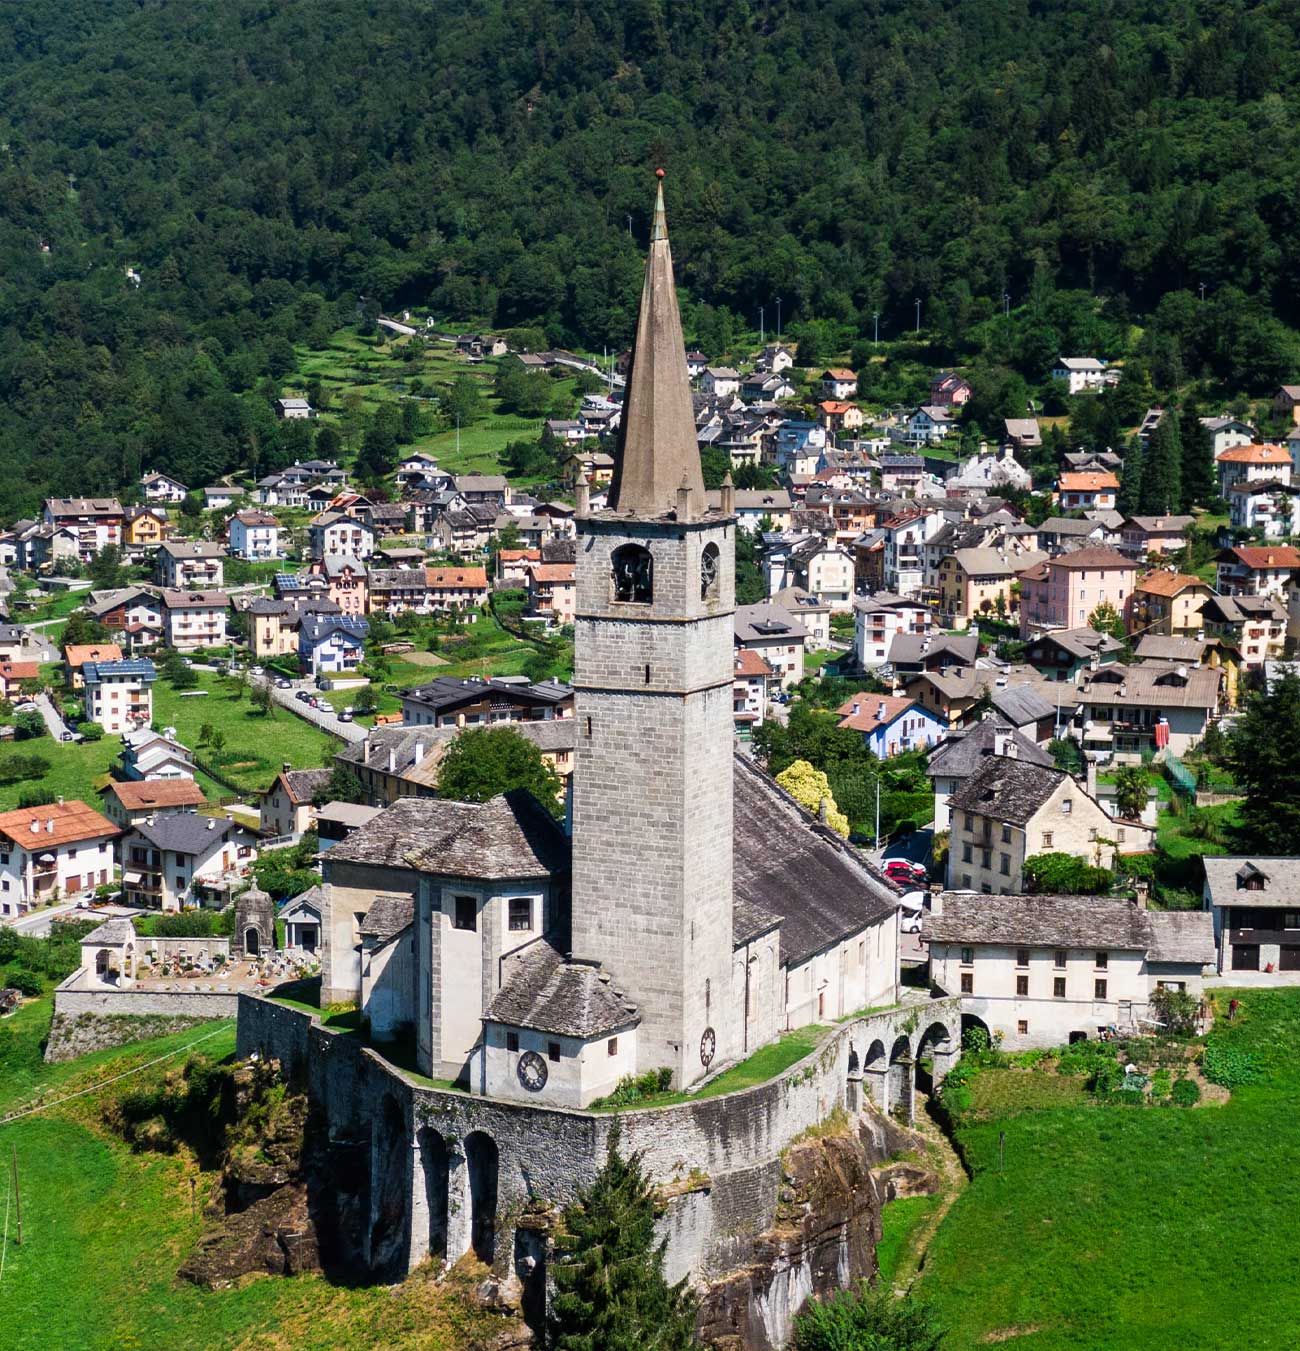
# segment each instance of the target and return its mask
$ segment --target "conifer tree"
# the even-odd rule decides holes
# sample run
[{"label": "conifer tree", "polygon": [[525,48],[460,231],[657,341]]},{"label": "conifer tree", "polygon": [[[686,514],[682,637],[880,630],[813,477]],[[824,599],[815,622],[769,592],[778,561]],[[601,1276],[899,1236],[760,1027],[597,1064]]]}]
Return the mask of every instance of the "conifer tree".
[{"label": "conifer tree", "polygon": [[1145,465],[1145,453],[1140,441],[1135,439],[1126,449],[1120,474],[1120,487],[1117,496],[1117,510],[1126,517],[1135,514],[1139,509],[1142,498],[1142,489]]},{"label": "conifer tree", "polygon": [[1170,413],[1161,419],[1160,424],[1150,436],[1146,451],[1139,510],[1145,513],[1164,514],[1180,508],[1182,501],[1182,450],[1177,419]]},{"label": "conifer tree", "polygon": [[608,1158],[591,1186],[564,1212],[563,1227],[556,1237],[555,1291],[550,1318],[548,1344],[557,1351],[687,1351],[697,1345],[694,1336],[695,1306],[685,1281],[670,1286],[662,1275],[666,1241],[655,1244],[654,1227],[658,1208],[653,1190],[644,1174],[639,1154],[624,1158],[618,1151],[618,1127],[610,1135]]},{"label": "conifer tree", "polygon": [[1205,505],[1216,493],[1213,441],[1209,430],[1200,422],[1199,407],[1190,399],[1182,410],[1180,417],[1180,434],[1182,446],[1182,506],[1185,511],[1196,505]]}]

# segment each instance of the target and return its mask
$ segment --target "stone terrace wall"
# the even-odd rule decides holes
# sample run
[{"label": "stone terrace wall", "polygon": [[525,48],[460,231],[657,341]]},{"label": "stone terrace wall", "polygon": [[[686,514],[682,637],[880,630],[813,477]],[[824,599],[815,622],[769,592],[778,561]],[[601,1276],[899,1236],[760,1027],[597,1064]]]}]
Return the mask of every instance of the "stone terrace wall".
[{"label": "stone terrace wall", "polygon": [[197,992],[172,993],[134,988],[95,990],[76,988],[80,973],[75,973],[56,988],[53,1017],[45,1053],[46,1062],[69,1060],[92,1051],[176,1031],[203,1021],[236,1017],[239,1003],[237,993]]}]

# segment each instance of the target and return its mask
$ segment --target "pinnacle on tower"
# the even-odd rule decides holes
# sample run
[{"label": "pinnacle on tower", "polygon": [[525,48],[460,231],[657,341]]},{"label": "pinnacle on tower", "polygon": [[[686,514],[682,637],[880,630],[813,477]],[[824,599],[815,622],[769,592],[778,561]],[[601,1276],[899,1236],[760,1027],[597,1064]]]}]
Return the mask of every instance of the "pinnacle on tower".
[{"label": "pinnacle on tower", "polygon": [[612,510],[637,516],[661,516],[677,509],[679,488],[688,487],[696,512],[704,512],[705,495],[688,373],[667,230],[661,170],[657,170],[658,186],[638,322],[624,404],[619,449],[609,501]]}]

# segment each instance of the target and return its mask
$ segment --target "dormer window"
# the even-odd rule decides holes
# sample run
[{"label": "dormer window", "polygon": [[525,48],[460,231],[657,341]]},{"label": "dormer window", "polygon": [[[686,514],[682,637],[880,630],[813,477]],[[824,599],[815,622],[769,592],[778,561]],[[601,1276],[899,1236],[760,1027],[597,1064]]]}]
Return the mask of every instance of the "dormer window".
[{"label": "dormer window", "polygon": [[614,551],[611,561],[614,601],[624,603],[651,603],[653,595],[653,558],[648,549],[636,544],[625,544]]}]

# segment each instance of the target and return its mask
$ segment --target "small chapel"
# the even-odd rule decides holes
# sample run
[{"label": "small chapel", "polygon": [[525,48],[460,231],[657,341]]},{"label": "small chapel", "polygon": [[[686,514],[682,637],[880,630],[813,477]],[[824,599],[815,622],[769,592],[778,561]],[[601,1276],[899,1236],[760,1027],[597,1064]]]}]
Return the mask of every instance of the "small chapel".
[{"label": "small chapel", "polygon": [[735,521],[730,477],[713,509],[704,488],[660,174],[614,474],[605,509],[593,511],[586,483],[578,482],[574,691],[578,744],[565,823],[524,790],[479,805],[435,798],[402,798],[322,855],[322,1004],[355,1000],[375,1042],[413,1038],[418,1071],[496,1099],[578,1109],[611,1092],[627,1076],[667,1070],[676,1089],[690,1089],[790,1029],[840,1020],[862,1009],[895,1002],[899,993],[899,891],[842,838],[805,811],[736,747],[733,722]]}]

